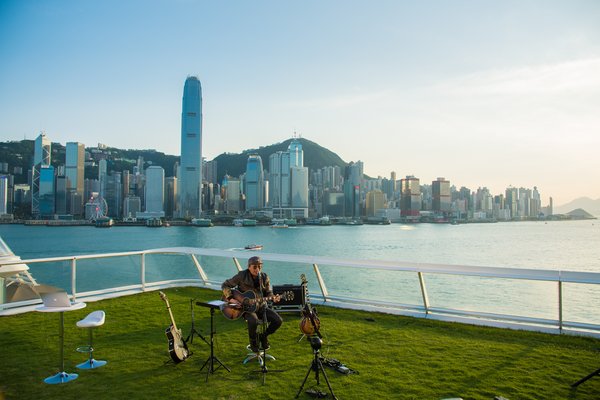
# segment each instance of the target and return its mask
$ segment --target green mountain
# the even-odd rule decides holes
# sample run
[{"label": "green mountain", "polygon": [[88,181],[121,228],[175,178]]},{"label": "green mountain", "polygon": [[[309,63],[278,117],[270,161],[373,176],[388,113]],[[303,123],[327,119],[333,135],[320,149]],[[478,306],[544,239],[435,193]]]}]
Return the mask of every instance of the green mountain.
[{"label": "green mountain", "polygon": [[[263,164],[263,168],[268,169],[268,161],[270,155],[279,151],[286,151],[290,143],[293,139],[289,139],[285,141],[268,146],[260,147],[257,149],[249,149],[237,154],[231,153],[224,153],[216,157],[218,181],[221,182],[225,174],[236,177],[245,172],[247,159],[250,154],[257,154],[262,158]],[[309,168],[312,171],[328,166],[338,166],[343,169],[347,164],[338,155],[327,149],[307,139],[299,138],[295,139],[301,143],[304,155],[304,166]]]},{"label": "green mountain", "polygon": [[[174,164],[179,161],[180,157],[166,154],[153,150],[127,150],[109,147],[101,150],[102,158],[107,158],[109,171],[115,171],[132,170],[140,155],[144,160],[144,168],[153,165],[161,166],[165,171],[165,176],[174,176]],[[244,151],[238,154],[234,153],[224,153],[216,157],[218,182],[222,181],[223,176],[227,174],[236,177],[245,172],[247,159],[249,154],[257,154],[261,156],[264,168],[268,169],[268,160],[270,155],[278,151],[286,151],[293,138],[283,142]],[[14,141],[0,142],[0,162],[6,162],[9,168],[8,172],[13,173],[15,167],[22,167],[22,174],[15,175],[15,183],[27,183],[27,172],[33,164],[34,140]],[[338,166],[343,169],[347,164],[336,154],[307,139],[297,139],[302,145],[304,153],[304,165],[312,171],[327,166]],[[65,146],[53,141],[51,161],[54,166],[65,165]],[[85,170],[85,178],[97,178],[98,174],[97,167],[88,166]],[[92,158],[98,153],[92,153]]]}]

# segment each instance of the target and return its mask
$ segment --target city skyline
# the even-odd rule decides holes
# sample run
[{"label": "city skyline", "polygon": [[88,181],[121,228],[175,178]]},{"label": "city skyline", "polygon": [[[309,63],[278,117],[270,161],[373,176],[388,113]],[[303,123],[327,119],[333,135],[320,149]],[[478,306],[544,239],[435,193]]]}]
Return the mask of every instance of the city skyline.
[{"label": "city skyline", "polygon": [[43,130],[56,142],[78,141],[89,146],[99,142],[122,148],[151,148],[170,154],[180,154],[181,79],[196,74],[204,86],[202,154],[209,160],[224,152],[237,152],[290,138],[294,132],[338,153],[346,162],[362,160],[368,176],[415,175],[429,182],[441,176],[472,189],[485,186],[496,194],[511,186],[536,187],[562,205],[578,197],[600,198],[600,162],[597,155],[600,121],[595,105],[600,99],[600,3],[589,1],[476,4],[465,2],[415,4],[380,1],[367,4],[342,2],[287,4],[263,1],[250,4],[236,2],[228,6],[206,2],[108,2],[100,4],[66,1],[59,5],[8,1],[0,6],[0,140],[34,139]]}]

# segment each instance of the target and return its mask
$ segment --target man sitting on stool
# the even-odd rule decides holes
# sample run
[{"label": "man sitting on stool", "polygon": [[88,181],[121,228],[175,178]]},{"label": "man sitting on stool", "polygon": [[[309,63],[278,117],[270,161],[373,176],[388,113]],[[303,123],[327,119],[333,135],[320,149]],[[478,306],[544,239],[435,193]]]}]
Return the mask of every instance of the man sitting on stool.
[{"label": "man sitting on stool", "polygon": [[[256,255],[248,259],[248,269],[241,271],[231,278],[222,283],[223,296],[229,301],[233,298],[232,289],[237,288],[240,292],[253,291],[257,299],[273,296],[270,280],[267,274],[261,271],[263,264],[261,258]],[[246,311],[242,314],[248,325],[248,331],[251,351],[259,352],[257,337],[257,327],[262,318],[266,307],[266,318],[269,324],[266,330],[258,338],[262,346],[262,350],[267,350],[269,347],[268,336],[274,333],[282,324],[282,318],[273,310],[267,307],[266,301],[258,304],[255,312]],[[274,301],[279,301],[279,296],[275,296]]]}]

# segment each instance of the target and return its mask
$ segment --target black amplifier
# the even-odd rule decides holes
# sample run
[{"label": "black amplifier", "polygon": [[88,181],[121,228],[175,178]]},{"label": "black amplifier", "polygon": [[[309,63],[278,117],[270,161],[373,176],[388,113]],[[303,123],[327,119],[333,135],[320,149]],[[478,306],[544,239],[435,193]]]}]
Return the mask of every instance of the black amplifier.
[{"label": "black amplifier", "polygon": [[278,302],[273,304],[273,309],[280,311],[297,311],[301,310],[306,303],[305,291],[303,285],[296,285],[288,284],[284,285],[273,285],[273,295],[282,294],[285,292],[293,292],[293,299],[287,300],[283,298]]}]

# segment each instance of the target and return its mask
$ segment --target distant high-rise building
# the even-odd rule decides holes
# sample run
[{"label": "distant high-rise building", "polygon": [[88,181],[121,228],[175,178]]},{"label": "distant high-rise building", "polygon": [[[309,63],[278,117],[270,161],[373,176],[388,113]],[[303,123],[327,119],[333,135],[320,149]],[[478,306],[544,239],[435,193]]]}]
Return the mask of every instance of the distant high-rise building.
[{"label": "distant high-rise building", "polygon": [[[66,149],[65,175],[67,179],[66,183],[67,199],[67,211],[73,215],[80,215],[83,209],[84,179],[85,146],[81,143],[73,142],[66,142]],[[73,202],[77,202],[81,201],[81,204],[73,204]],[[77,194],[77,196],[73,196],[73,194]]]},{"label": "distant high-rise building", "polygon": [[252,153],[248,158],[246,166],[245,183],[246,206],[246,210],[254,211],[263,209],[265,204],[264,201],[264,176],[261,156]]},{"label": "distant high-rise building", "polygon": [[140,197],[136,196],[127,196],[124,200],[124,210],[123,214],[124,218],[136,218],[137,214],[141,211],[141,201]]},{"label": "distant high-rise building", "polygon": [[108,167],[107,160],[105,159],[101,159],[98,164],[99,165],[98,172],[98,179],[100,186],[100,188],[99,193],[101,197],[105,197],[106,195],[106,184],[108,172]]},{"label": "distant high-rise building", "polygon": [[202,158],[202,103],[201,84],[197,77],[190,76],[185,81],[182,105],[181,144],[181,158],[180,173],[178,180],[179,215],[182,217],[200,217],[202,209],[201,204]]},{"label": "distant high-rise building", "polygon": [[375,217],[378,211],[384,208],[384,193],[380,190],[371,190],[366,195],[366,213],[367,217]]},{"label": "distant high-rise building", "polygon": [[351,161],[345,169],[344,180],[343,189],[344,187],[345,208],[344,215],[348,217],[359,218],[361,215],[361,190],[363,182],[363,163],[359,161],[355,163]]},{"label": "distant high-rise building", "polygon": [[50,165],[51,161],[51,142],[43,131],[36,139],[34,145],[34,165],[40,164],[45,165]]},{"label": "distant high-rise building", "polygon": [[177,205],[177,177],[167,177],[165,180],[165,215],[170,218],[176,215]]},{"label": "distant high-rise building", "polygon": [[447,213],[451,211],[451,201],[450,182],[442,177],[443,178],[437,178],[437,180],[432,182],[432,210],[438,212]]},{"label": "distant high-rise building", "polygon": [[308,168],[301,166],[295,166],[290,168],[290,191],[292,215],[289,217],[298,218],[308,218],[308,207],[309,203],[308,194]]},{"label": "distant high-rise building", "polygon": [[280,151],[270,155],[269,160],[269,182],[270,196],[269,194],[270,205],[274,211],[274,213],[278,213],[277,210],[290,207],[290,156],[289,152]]},{"label": "distant high-rise building", "polygon": [[146,177],[145,194],[145,211],[154,213],[159,212],[164,212],[164,169],[159,166],[149,166],[145,172]]},{"label": "distant high-rise building", "polygon": [[238,214],[241,210],[241,183],[239,179],[230,177],[231,176],[226,175],[223,180],[222,185],[222,190],[224,193],[224,209],[225,213],[230,214]]},{"label": "distant high-rise building", "polygon": [[[34,164],[32,170],[32,214],[34,218],[39,218],[43,212],[40,209],[40,203],[42,195],[40,185],[42,184],[41,181],[42,168],[50,166],[51,162],[51,142],[43,132],[36,138],[34,145]],[[44,191],[48,189],[48,182],[44,182]],[[48,179],[48,171],[45,171],[45,178]],[[54,190],[54,182],[52,182],[52,190]],[[49,196],[46,192],[44,196]],[[53,167],[50,171],[54,172]],[[54,181],[54,177],[52,177],[52,181]],[[53,192],[51,196],[55,196]]]},{"label": "distant high-rise building", "polygon": [[67,183],[67,178],[64,176],[56,176],[55,189],[55,213],[58,215],[63,215],[67,214],[67,202],[68,198]]},{"label": "distant high-rise building", "polygon": [[204,166],[202,170],[203,172],[203,180],[209,183],[213,183],[214,184],[218,183],[217,179],[217,163],[216,159],[211,161],[205,161],[203,164]]},{"label": "distant high-rise building", "polygon": [[293,139],[289,145],[287,151],[280,151],[269,156],[269,203],[273,211],[273,216],[280,218],[284,217],[293,218],[308,218],[309,197],[308,182],[308,170],[303,164],[303,150],[300,141]]},{"label": "distant high-rise building", "polygon": [[7,209],[8,201],[8,177],[6,176],[0,176],[0,215],[7,214],[8,212],[8,207]]},{"label": "distant high-rise building", "polygon": [[410,219],[415,219],[419,217],[421,208],[421,198],[420,183],[419,179],[412,176],[406,176],[406,178],[401,180],[401,216]]},{"label": "distant high-rise building", "polygon": [[119,219],[122,217],[123,201],[121,174],[120,172],[113,172],[109,175],[106,175],[105,186],[105,195],[100,197],[103,197],[106,202],[108,206],[108,216]]},{"label": "distant high-rise building", "polygon": [[518,215],[518,188],[510,187],[505,190],[505,204],[510,213],[510,218],[516,218]]},{"label": "distant high-rise building", "polygon": [[38,205],[38,216],[41,218],[51,218],[55,212],[55,178],[54,167],[50,165],[41,165],[39,178]]}]

